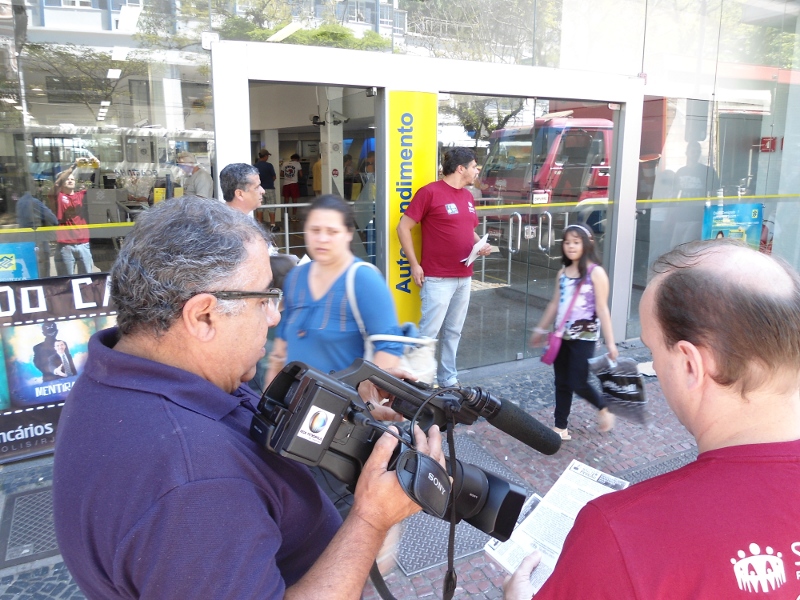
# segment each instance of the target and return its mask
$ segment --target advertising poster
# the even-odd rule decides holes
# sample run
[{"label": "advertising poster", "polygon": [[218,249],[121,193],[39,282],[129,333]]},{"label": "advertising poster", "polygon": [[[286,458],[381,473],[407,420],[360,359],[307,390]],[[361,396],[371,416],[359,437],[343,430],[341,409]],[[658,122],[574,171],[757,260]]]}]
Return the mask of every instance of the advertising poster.
[{"label": "advertising poster", "polygon": [[59,418],[63,403],[86,362],[88,342],[93,333],[115,325],[114,311],[110,310],[106,273],[6,283],[0,286],[0,413],[0,464],[52,452]]},{"label": "advertising poster", "polygon": [[35,242],[18,242],[14,243],[4,243],[0,244],[0,281],[5,281],[28,280],[38,278],[38,274],[37,251]]},{"label": "advertising poster", "polygon": [[705,206],[702,235],[703,239],[733,238],[743,240],[751,247],[758,250],[761,241],[763,214],[763,205],[759,203],[746,203],[748,204],[717,205]]}]

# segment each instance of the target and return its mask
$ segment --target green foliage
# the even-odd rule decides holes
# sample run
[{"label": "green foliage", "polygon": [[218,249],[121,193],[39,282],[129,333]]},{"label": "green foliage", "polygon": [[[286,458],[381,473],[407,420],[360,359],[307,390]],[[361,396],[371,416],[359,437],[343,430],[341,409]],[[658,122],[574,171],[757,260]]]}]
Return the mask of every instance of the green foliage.
[{"label": "green foliage", "polygon": [[329,23],[312,30],[300,30],[287,38],[286,43],[301,45],[331,47],[364,50],[388,50],[391,46],[391,41],[384,38],[374,31],[367,31],[362,38],[358,39],[349,28],[338,24]]},{"label": "green foliage", "polygon": [[[331,47],[372,51],[383,51],[391,48],[391,41],[384,38],[374,31],[367,31],[362,38],[357,38],[350,29],[337,23],[326,23],[317,28],[308,30],[304,29],[296,32],[284,40],[283,43],[299,45]],[[222,39],[246,41],[265,41],[285,25],[283,22],[275,27],[267,29],[260,27],[248,19],[236,16],[231,16],[226,19],[219,31]]]},{"label": "green foliage", "polygon": [[200,36],[196,29],[187,29],[188,21],[202,19],[202,22],[208,23],[208,9],[202,10],[189,3],[182,4],[180,14],[177,11],[174,0],[148,0],[144,5],[137,24],[137,32],[133,37],[145,47],[152,48],[175,49],[184,49],[198,43]]}]

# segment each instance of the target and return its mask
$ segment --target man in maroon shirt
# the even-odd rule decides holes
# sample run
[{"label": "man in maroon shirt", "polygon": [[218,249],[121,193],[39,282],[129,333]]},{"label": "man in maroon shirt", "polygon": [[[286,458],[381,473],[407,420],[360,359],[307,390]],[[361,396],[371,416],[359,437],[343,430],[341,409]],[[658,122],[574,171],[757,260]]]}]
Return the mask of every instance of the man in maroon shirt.
[{"label": "man in maroon shirt", "polygon": [[[771,599],[796,600],[800,595],[800,532],[797,519],[800,502],[800,318],[800,276],[785,263],[728,240],[689,243],[679,247],[655,261],[655,275],[641,299],[642,341],[652,350],[654,366],[669,406],[697,441],[699,459],[685,467],[593,500],[580,511],[554,570],[535,597],[539,600],[559,598],[690,600],[701,598],[748,598],[762,593]],[[528,600],[533,595],[529,577],[541,558],[537,552],[527,558],[506,585],[505,600]]]},{"label": "man in maroon shirt", "polygon": [[93,262],[89,242],[90,236],[87,226],[85,198],[86,190],[76,191],[76,180],[74,174],[75,164],[68,169],[59,174],[55,182],[56,198],[56,213],[59,224],[66,227],[57,231],[56,238],[58,249],[55,262],[58,275],[72,275],[77,263],[78,273],[91,273],[93,269]]},{"label": "man in maroon shirt", "polygon": [[[480,238],[474,231],[478,223],[472,195],[465,187],[473,183],[478,171],[474,153],[467,148],[453,148],[446,153],[442,162],[443,179],[419,188],[398,224],[397,231],[402,248],[409,263],[414,282],[421,287],[422,315],[420,323],[420,334],[425,337],[440,338],[441,358],[437,374],[438,383],[443,387],[457,384],[456,356],[462,328],[468,311],[472,270],[464,261]],[[419,222],[422,232],[422,261],[418,260],[414,249],[411,231]],[[478,253],[482,256],[488,255],[492,248],[486,243]]]}]

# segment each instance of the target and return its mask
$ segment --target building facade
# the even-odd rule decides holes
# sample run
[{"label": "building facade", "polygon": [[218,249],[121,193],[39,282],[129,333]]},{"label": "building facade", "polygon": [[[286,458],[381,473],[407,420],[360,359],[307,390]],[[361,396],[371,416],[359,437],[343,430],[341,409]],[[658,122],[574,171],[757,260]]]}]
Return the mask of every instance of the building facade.
[{"label": "building facade", "polygon": [[[434,93],[435,122],[426,133],[440,155],[451,145],[473,146],[483,170],[474,190],[482,227],[497,250],[476,268],[473,306],[458,362],[465,367],[517,359],[532,354],[525,342],[551,292],[560,258],[560,230],[570,222],[590,225],[612,276],[612,310],[618,339],[638,336],[638,302],[651,260],[682,241],[733,235],[800,268],[800,245],[794,232],[800,217],[800,126],[789,118],[800,95],[799,1],[793,0],[595,0],[480,0],[476,2],[294,2],[257,0],[244,4],[133,0],[0,0],[0,254],[12,253],[19,243],[35,250],[37,260],[17,261],[6,278],[43,278],[65,273],[58,261],[58,225],[22,223],[16,207],[27,193],[57,212],[55,179],[74,164],[77,189],[86,188],[83,208],[95,271],[106,271],[137,214],[153,203],[182,192],[187,172],[177,164],[184,152],[213,176],[231,161],[252,162],[263,147],[277,170],[294,153],[301,155],[303,200],[314,196],[309,178],[314,162],[322,160],[322,190],[339,193],[356,204],[361,253],[388,270],[394,179],[390,169],[392,90]],[[303,253],[298,226],[279,213],[283,228],[275,237],[285,251]],[[247,98],[244,113],[231,107],[231,90],[218,87],[241,71],[238,92]],[[329,62],[320,46],[347,48]]]}]

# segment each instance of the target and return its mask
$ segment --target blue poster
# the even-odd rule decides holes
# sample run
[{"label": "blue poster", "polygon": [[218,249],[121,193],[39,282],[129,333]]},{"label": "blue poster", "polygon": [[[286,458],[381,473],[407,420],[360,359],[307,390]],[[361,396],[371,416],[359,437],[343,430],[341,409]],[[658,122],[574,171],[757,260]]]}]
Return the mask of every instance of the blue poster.
[{"label": "blue poster", "polygon": [[717,205],[705,206],[702,235],[703,239],[731,238],[743,240],[751,247],[758,250],[761,238],[763,214],[763,205],[759,203],[747,203],[748,204]]},{"label": "blue poster", "polygon": [[36,242],[19,242],[15,243],[0,243],[0,281],[14,281],[36,279],[39,277],[36,250]]}]

